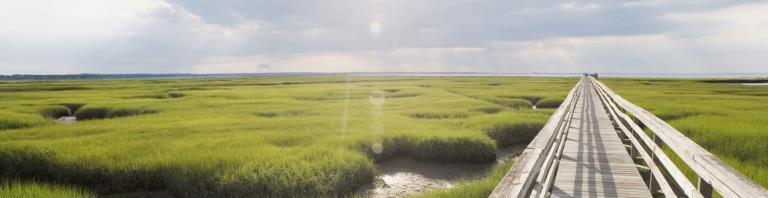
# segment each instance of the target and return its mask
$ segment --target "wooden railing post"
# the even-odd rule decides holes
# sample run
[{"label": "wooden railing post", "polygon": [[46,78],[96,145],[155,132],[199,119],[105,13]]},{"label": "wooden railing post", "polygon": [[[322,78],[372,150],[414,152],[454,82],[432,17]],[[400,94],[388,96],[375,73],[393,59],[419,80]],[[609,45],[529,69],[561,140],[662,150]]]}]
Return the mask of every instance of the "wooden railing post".
[{"label": "wooden railing post", "polygon": [[630,155],[633,160],[635,160],[637,158],[638,152],[636,147],[635,146],[631,146]]},{"label": "wooden railing post", "polygon": [[654,142],[659,148],[663,148],[664,144],[664,143],[658,136],[654,134],[653,139]]},{"label": "wooden railing post", "polygon": [[[649,176],[650,180],[649,183],[649,187],[652,192],[656,192],[659,188],[659,184],[658,183],[654,178],[652,172],[649,172]],[[654,134],[652,139],[655,145],[656,144],[658,147],[659,148],[663,148],[663,141],[655,134]],[[654,164],[658,157],[655,153],[656,152],[652,152],[651,155],[653,157],[651,157],[654,162]],[[663,177],[663,175],[659,175],[659,177]]]},{"label": "wooden railing post", "polygon": [[701,178],[699,178],[698,181],[698,187],[699,191],[702,195],[705,198],[711,198],[713,194],[713,190],[712,185]]}]

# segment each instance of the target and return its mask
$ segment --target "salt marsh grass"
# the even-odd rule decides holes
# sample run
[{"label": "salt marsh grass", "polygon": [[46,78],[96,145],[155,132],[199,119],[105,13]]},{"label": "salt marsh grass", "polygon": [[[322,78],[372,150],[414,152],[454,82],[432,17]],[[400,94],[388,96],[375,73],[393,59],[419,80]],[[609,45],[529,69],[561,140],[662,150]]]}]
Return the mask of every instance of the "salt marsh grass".
[{"label": "salt marsh grass", "polygon": [[[578,78],[489,77],[461,77],[439,78],[417,77],[368,77],[315,76],[311,77],[275,77],[45,81],[15,82],[0,84],[3,99],[0,104],[0,178],[36,179],[42,182],[78,186],[99,195],[139,191],[161,191],[184,197],[280,197],[310,195],[340,196],[349,195],[359,186],[373,182],[377,162],[397,157],[408,157],[420,160],[450,163],[489,163],[494,161],[499,146],[527,143],[552,113],[554,109],[531,109],[529,100],[507,96],[535,96],[539,98],[563,98]],[[51,119],[66,113],[83,121],[68,125],[57,124]],[[511,105],[496,100],[512,100],[523,105]]]},{"label": "salt marsh grass", "polygon": [[6,182],[4,183],[0,183],[0,198],[33,198],[46,197],[69,198],[96,198],[95,194],[69,186],[45,184],[34,182]]}]

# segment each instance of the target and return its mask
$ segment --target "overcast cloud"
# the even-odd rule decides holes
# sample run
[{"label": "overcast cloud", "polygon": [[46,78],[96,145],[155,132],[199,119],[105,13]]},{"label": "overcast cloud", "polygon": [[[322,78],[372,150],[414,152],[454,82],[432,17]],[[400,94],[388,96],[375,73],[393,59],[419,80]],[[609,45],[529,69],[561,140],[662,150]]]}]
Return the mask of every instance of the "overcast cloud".
[{"label": "overcast cloud", "polygon": [[190,0],[27,0],[3,2],[0,12],[0,74],[92,73],[214,73],[251,72],[584,72],[768,72],[768,1],[689,0],[582,1],[432,0],[403,1],[385,0],[344,1],[340,0],[281,0],[277,1],[225,0],[210,1]]}]

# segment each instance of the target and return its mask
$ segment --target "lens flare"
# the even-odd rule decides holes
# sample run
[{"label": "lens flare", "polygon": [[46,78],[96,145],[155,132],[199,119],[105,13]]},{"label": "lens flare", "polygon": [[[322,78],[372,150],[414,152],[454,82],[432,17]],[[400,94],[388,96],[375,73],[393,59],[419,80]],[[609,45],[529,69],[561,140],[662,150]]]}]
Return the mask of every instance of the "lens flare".
[{"label": "lens flare", "polygon": [[374,143],[371,148],[373,152],[377,154],[381,154],[383,152],[383,148],[384,149],[382,144],[380,143]]},{"label": "lens flare", "polygon": [[381,32],[382,28],[382,26],[380,22],[376,21],[372,21],[369,25],[370,31],[375,34],[377,34]]}]

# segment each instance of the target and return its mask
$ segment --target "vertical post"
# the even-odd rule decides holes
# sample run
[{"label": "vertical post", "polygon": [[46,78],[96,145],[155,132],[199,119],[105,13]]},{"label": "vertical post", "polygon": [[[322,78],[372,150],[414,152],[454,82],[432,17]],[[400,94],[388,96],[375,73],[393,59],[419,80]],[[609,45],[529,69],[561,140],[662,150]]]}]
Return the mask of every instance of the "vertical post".
[{"label": "vertical post", "polygon": [[632,118],[631,116],[632,120],[634,123],[639,125],[640,122],[636,117],[632,116]]},{"label": "vertical post", "polygon": [[653,140],[656,145],[660,148],[662,148],[664,146],[664,142],[654,133]]},{"label": "vertical post", "polygon": [[705,198],[711,198],[713,194],[713,190],[712,185],[708,182],[699,177],[698,182],[698,187],[699,191],[702,195]]},{"label": "vertical post", "polygon": [[[654,176],[651,171],[650,173],[649,171],[649,177],[650,181],[649,184],[649,188],[651,191],[652,192],[656,192],[659,188],[660,187],[658,183],[654,178]],[[664,147],[663,146],[663,142],[654,132],[653,139],[654,144],[660,148]],[[651,152],[652,160],[653,160],[655,164],[656,159],[657,161],[657,155],[656,157],[655,152]],[[659,177],[663,177],[663,175],[658,175]]]}]

